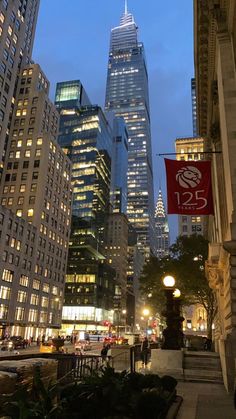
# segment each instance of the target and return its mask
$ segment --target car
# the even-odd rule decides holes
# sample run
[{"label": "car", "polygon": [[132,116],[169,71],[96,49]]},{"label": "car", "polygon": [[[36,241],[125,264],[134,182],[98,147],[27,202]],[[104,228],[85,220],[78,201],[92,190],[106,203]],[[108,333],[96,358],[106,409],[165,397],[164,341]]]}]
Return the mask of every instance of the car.
[{"label": "car", "polygon": [[128,339],[125,338],[121,336],[117,337],[118,336],[114,336],[110,337],[105,337],[103,341],[104,343],[112,345],[116,344],[117,345],[127,344],[128,343]]},{"label": "car", "polygon": [[89,341],[83,340],[79,340],[79,341],[75,343],[75,350],[88,351],[89,351],[93,348],[92,347]]},{"label": "car", "polygon": [[52,341],[44,341],[46,342],[42,342],[40,346],[40,353],[52,353],[56,351],[56,347],[53,345]]},{"label": "car", "polygon": [[12,347],[13,350],[18,349],[25,348],[26,346],[26,340],[24,339],[20,336],[14,336],[10,337],[9,343],[9,347]]}]

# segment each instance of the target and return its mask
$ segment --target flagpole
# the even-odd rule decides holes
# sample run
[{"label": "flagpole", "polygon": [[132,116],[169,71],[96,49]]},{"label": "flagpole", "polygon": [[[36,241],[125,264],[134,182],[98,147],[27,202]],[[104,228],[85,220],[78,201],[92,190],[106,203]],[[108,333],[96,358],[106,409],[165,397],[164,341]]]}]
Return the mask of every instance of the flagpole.
[{"label": "flagpole", "polygon": [[[180,153],[164,153],[156,154],[156,156],[174,155],[176,156],[177,155],[187,155],[185,154],[190,155],[194,153],[192,152],[186,152],[182,153],[178,152]],[[218,154],[223,152],[221,151],[207,151],[205,152],[199,152],[194,154]]]}]

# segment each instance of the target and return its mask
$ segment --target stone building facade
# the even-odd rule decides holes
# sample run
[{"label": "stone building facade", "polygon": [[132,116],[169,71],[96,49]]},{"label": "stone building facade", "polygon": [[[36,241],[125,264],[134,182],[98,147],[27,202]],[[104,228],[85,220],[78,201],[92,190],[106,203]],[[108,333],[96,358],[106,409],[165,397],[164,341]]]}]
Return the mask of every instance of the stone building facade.
[{"label": "stone building facade", "polygon": [[215,321],[215,345],[220,354],[225,385],[228,390],[232,390],[235,383],[236,371],[235,367],[236,355],[236,117],[236,64],[235,60],[236,40],[236,0],[194,0],[195,51],[195,61],[198,116],[198,132],[204,139],[204,151],[214,152],[208,156],[212,161],[212,171],[215,215],[209,217],[208,225],[209,251],[208,261],[206,265],[206,270],[210,285],[215,291],[218,311]]}]

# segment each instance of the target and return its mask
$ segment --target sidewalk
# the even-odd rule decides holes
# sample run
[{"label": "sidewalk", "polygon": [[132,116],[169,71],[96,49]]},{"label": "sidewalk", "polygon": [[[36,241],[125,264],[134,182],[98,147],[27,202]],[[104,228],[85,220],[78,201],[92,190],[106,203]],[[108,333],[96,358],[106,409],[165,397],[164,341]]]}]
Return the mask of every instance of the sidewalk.
[{"label": "sidewalk", "polygon": [[179,382],[177,388],[177,394],[183,397],[183,401],[176,419],[236,419],[236,411],[233,405],[233,396],[228,394],[227,393],[223,385],[219,384],[184,382]]}]

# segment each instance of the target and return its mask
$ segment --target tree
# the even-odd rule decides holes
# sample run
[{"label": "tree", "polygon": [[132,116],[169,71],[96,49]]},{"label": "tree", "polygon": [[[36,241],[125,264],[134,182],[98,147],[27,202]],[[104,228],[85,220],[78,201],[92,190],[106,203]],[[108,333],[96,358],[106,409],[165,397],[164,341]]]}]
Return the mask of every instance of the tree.
[{"label": "tree", "polygon": [[165,300],[162,281],[163,277],[167,274],[173,275],[176,280],[176,287],[180,289],[182,300],[184,305],[189,305],[199,303],[205,308],[207,315],[207,328],[208,338],[212,339],[212,325],[216,312],[215,297],[213,291],[209,286],[205,274],[204,268],[208,253],[208,241],[202,236],[196,234],[191,236],[179,236],[174,244],[170,248],[170,254],[168,258],[158,259],[152,256],[148,263],[144,266],[140,281],[140,288],[143,295],[150,296],[150,305],[156,310],[161,312],[165,305]]}]

